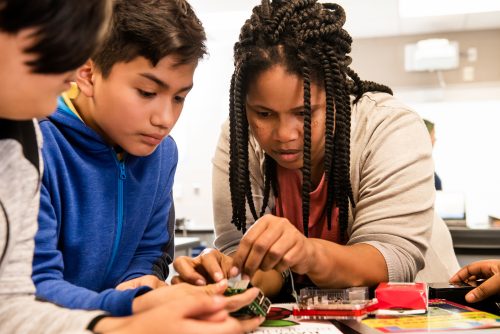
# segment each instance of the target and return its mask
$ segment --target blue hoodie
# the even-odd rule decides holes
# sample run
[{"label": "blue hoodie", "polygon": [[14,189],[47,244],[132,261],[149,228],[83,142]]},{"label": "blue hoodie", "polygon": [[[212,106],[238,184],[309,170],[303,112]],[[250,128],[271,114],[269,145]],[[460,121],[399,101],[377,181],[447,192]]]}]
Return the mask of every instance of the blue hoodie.
[{"label": "blue hoodie", "polygon": [[36,285],[37,297],[68,308],[83,309],[102,309],[114,315],[128,315],[132,313],[132,302],[135,297],[150,290],[147,286],[124,291],[113,290],[119,283],[141,276],[154,274],[164,279],[167,272],[159,273],[153,268],[166,268],[170,259],[166,252],[167,245],[172,237],[168,231],[168,217],[172,202],[172,188],[178,156],[175,141],[168,136],[150,156],[140,157],[125,154],[123,159],[119,162],[116,152],[94,131],[83,123],[60,97],[57,111],[47,119],[40,122],[44,142],[42,152],[45,166],[42,184],[38,231],[35,240],[35,253],[33,267],[33,279]]}]

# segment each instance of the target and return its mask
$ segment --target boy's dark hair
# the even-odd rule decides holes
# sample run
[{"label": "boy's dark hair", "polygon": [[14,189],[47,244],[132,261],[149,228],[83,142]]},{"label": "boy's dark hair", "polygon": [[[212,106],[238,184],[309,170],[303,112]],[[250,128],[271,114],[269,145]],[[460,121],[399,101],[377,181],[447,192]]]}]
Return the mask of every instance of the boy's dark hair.
[{"label": "boy's dark hair", "polygon": [[28,53],[32,53],[38,56],[35,60],[27,62],[34,73],[54,74],[67,72],[76,68],[84,63],[91,55],[100,39],[100,33],[103,25],[110,13],[110,1],[104,0],[0,0],[0,31],[8,33],[15,34],[24,29],[34,28],[34,43],[24,51]]},{"label": "boy's dark hair", "polygon": [[109,32],[101,46],[92,58],[104,77],[108,76],[114,64],[121,62],[129,62],[137,57],[142,56],[149,60],[154,67],[162,58],[168,55],[175,55],[179,65],[198,60],[206,54],[206,36],[202,24],[195,14],[190,5],[184,0],[115,0]]},{"label": "boy's dark hair", "polygon": [[302,197],[304,235],[308,236],[309,207],[311,186],[311,115],[310,86],[312,81],[326,90],[326,122],[324,167],[328,191],[326,212],[329,230],[331,226],[331,212],[336,205],[339,209],[340,238],[346,240],[349,206],[349,201],[354,208],[354,202],[350,180],[350,140],[351,116],[350,95],[354,96],[356,102],[367,91],[393,92],[388,87],[368,81],[362,81],[354,71],[349,68],[352,59],[347,55],[351,50],[352,39],[342,27],[346,20],[343,8],[336,4],[322,3],[312,0],[263,0],[261,5],[254,8],[252,16],[242,27],[239,40],[234,47],[235,70],[231,81],[230,94],[230,165],[229,172],[232,209],[232,223],[245,233],[246,227],[246,202],[256,220],[265,213],[271,189],[276,197],[279,193],[276,172],[276,162],[266,154],[265,161],[265,184],[263,204],[258,216],[253,200],[248,167],[248,124],[245,107],[245,97],[248,85],[261,73],[275,65],[281,65],[290,73],[303,78],[304,84],[304,154]]}]

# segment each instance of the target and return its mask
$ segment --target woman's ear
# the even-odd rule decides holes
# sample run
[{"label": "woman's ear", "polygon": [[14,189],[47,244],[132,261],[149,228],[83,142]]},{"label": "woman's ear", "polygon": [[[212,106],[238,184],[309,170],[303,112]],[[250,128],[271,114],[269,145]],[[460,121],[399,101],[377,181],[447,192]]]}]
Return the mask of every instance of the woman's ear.
[{"label": "woman's ear", "polygon": [[96,67],[93,61],[89,59],[85,64],[79,67],[76,71],[76,82],[79,88],[81,93],[88,97],[93,97],[94,93],[94,82],[96,71]]}]

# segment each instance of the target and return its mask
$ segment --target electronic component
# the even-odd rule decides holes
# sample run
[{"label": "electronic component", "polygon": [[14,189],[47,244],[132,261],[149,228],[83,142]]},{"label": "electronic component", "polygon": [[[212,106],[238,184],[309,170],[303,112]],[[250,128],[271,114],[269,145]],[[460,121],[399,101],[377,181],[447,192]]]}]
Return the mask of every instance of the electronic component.
[{"label": "electronic component", "polygon": [[461,282],[457,283],[451,283],[445,282],[439,283],[429,283],[429,298],[436,299],[445,299],[449,301],[464,305],[483,311],[495,314],[500,315],[500,296],[493,295],[479,302],[469,303],[465,300],[465,295],[478,285],[482,284],[485,280],[479,280],[474,282],[466,283]]},{"label": "electronic component", "polygon": [[436,299],[444,299],[461,304],[466,304],[465,295],[475,287],[465,283],[458,283],[440,282],[437,283],[429,283],[429,298]]},{"label": "electronic component", "polygon": [[[271,305],[270,301],[260,290],[259,293],[252,303],[230,314],[235,317],[257,316],[261,316],[265,317]],[[239,281],[230,281],[230,287],[228,287],[224,293],[225,296],[231,296],[236,295],[242,293],[248,289],[249,285],[249,280],[241,280]]]},{"label": "electronic component", "polygon": [[344,289],[325,289],[309,288],[301,289],[297,306],[293,310],[293,315],[300,319],[361,319],[365,317],[376,308],[377,299],[369,299],[369,292],[367,287],[355,287]]}]

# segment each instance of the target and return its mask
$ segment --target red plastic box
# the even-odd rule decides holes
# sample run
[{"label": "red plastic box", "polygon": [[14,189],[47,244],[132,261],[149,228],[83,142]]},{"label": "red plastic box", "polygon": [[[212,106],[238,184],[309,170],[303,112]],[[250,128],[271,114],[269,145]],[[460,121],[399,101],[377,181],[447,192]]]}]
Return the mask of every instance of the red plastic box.
[{"label": "red plastic box", "polygon": [[410,283],[388,282],[384,282],[379,284],[375,291],[375,296],[378,301],[378,314],[421,314],[426,312],[428,307],[428,289],[426,283]]}]

